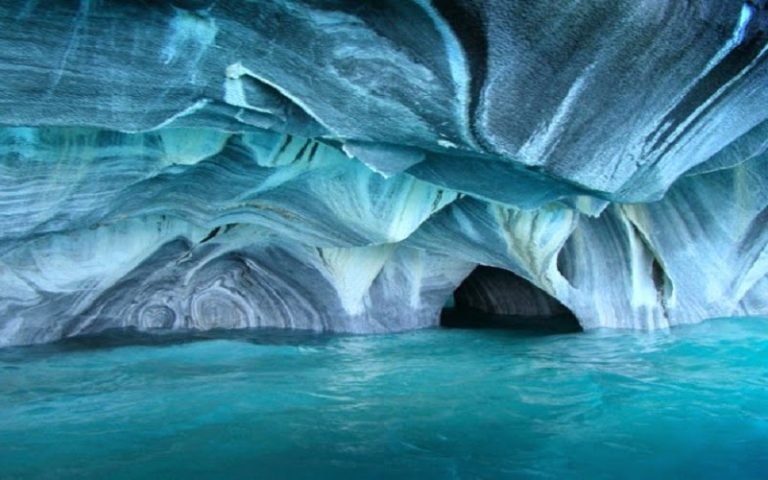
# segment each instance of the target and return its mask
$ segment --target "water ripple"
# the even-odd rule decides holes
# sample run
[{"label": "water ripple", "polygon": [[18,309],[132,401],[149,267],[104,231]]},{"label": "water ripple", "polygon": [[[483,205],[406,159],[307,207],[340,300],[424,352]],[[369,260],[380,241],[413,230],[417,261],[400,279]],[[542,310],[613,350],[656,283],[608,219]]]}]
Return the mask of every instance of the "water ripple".
[{"label": "water ripple", "polygon": [[271,332],[209,333],[203,338],[105,338],[51,346],[0,350],[0,478],[142,478],[169,477],[220,478],[225,467],[227,477],[354,478],[673,478],[763,478],[768,462],[768,319],[729,319],[659,333],[603,332],[533,337],[514,332],[435,330],[371,337],[295,335]]}]

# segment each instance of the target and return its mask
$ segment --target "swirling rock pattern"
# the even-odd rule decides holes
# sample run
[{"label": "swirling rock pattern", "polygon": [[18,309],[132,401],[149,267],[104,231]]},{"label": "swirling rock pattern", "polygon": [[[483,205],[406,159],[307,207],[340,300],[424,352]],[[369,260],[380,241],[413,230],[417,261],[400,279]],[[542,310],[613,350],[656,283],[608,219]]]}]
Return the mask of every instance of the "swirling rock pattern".
[{"label": "swirling rock pattern", "polygon": [[[356,332],[384,332],[436,325],[444,300],[478,264],[510,270],[572,310],[583,327],[658,328],[723,315],[768,313],[768,85],[768,8],[763,0],[541,2],[440,0],[380,1],[277,0],[271,1],[194,0],[158,2],[31,0],[2,2],[0,14],[0,345],[35,343],[117,327],[172,329],[269,327]],[[501,312],[517,296],[493,291]]]}]

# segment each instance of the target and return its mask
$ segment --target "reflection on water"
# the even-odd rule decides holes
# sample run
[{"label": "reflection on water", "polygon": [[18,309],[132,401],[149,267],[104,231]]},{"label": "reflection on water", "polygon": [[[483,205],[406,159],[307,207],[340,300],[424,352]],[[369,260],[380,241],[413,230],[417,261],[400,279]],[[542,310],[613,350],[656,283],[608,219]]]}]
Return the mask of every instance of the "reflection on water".
[{"label": "reflection on water", "polygon": [[385,336],[323,336],[272,331],[222,332],[153,336],[122,332],[46,346],[0,349],[0,478],[435,478],[763,478],[768,468],[768,319],[727,319],[656,333],[608,332],[544,335],[498,330],[432,330]]}]

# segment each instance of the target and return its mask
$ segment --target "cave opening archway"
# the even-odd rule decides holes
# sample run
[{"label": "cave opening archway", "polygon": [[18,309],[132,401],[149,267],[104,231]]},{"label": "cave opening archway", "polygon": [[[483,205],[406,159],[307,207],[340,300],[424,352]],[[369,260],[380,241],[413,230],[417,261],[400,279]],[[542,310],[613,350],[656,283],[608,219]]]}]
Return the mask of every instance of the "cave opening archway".
[{"label": "cave opening archway", "polygon": [[575,315],[564,305],[544,291],[525,279],[507,270],[486,266],[478,266],[461,284],[454,292],[441,313],[440,323],[441,327],[470,329],[477,328],[490,328],[529,331],[544,333],[566,333],[583,331]]}]

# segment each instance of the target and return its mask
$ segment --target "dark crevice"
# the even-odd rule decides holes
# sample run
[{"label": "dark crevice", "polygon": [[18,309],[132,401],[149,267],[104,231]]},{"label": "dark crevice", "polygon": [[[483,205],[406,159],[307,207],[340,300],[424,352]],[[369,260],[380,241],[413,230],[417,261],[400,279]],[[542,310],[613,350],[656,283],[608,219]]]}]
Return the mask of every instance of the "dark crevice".
[{"label": "dark crevice", "polygon": [[239,224],[234,223],[230,223],[223,226],[219,225],[212,229],[199,243],[201,245],[206,243],[221,234],[225,234],[229,232]]},{"label": "dark crevice", "polygon": [[284,140],[279,149],[277,155],[276,153],[276,157],[283,153],[292,140],[293,139],[292,135],[288,134],[286,134]]},{"label": "dark crevice", "polygon": [[221,227],[217,226],[208,233],[206,237],[202,239],[199,243],[202,244],[207,242],[217,236],[221,229]]},{"label": "dark crevice", "polygon": [[652,280],[657,291],[661,294],[663,299],[663,293],[665,289],[665,274],[658,260],[654,257],[652,264]]},{"label": "dark crevice", "polygon": [[[744,39],[716,66],[691,89],[682,100],[659,124],[663,126],[663,131],[653,133],[656,137],[651,150],[659,150],[676,130],[681,125],[695,114],[695,119],[677,136],[681,136],[694,127],[699,119],[706,118],[708,113],[715,107],[711,104],[697,114],[696,110],[707,103],[708,99],[712,97],[726,84],[736,77],[758,57],[768,40],[768,14],[765,7],[765,2],[748,2],[752,11],[752,19],[746,29]],[[669,142],[660,155],[664,155],[671,149],[674,142]],[[718,97],[722,100],[723,94]]]},{"label": "dark crevice", "polygon": [[568,260],[569,243],[572,241],[572,237],[569,238],[557,254],[556,261],[556,267],[561,276],[572,286],[574,277],[573,270],[569,261]]},{"label": "dark crevice", "polygon": [[450,26],[462,45],[468,64],[470,72],[469,96],[467,108],[469,129],[474,141],[489,152],[494,150],[477,130],[477,112],[480,103],[483,87],[487,78],[489,48],[487,39],[486,24],[479,9],[474,8],[470,2],[459,2],[443,0],[434,0],[433,4],[440,14]]},{"label": "dark crevice", "polygon": [[554,298],[528,281],[513,273],[499,268],[480,266],[473,271],[455,291],[450,306],[444,309],[441,316],[441,326],[453,328],[490,328],[533,331],[545,333],[565,333],[582,331],[580,324],[571,311]]},{"label": "dark crevice", "polygon": [[634,235],[642,244],[646,251],[652,257],[651,272],[651,278],[658,297],[659,303],[664,310],[666,316],[668,301],[672,294],[673,285],[671,279],[667,276],[662,263],[654,248],[651,240],[645,235],[643,231],[632,219],[628,217],[630,231],[628,234]]},{"label": "dark crevice", "polygon": [[298,162],[302,157],[302,156],[310,144],[312,140],[306,140],[294,158],[294,162]]},{"label": "dark crevice", "polygon": [[308,157],[307,163],[311,162],[314,158],[317,151],[319,147],[320,143],[316,141],[312,143],[314,144],[310,150]]}]

